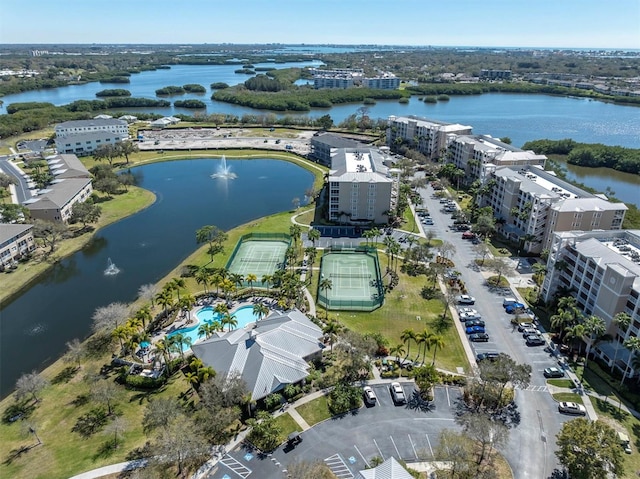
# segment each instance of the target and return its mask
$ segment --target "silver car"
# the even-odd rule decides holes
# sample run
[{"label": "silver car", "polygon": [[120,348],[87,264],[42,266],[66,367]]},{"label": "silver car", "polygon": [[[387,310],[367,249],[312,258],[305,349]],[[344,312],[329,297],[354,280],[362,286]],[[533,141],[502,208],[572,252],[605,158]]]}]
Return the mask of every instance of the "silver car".
[{"label": "silver car", "polygon": [[402,404],[406,403],[406,399],[403,388],[401,386],[398,382],[392,382],[389,387],[392,398],[395,404]]}]

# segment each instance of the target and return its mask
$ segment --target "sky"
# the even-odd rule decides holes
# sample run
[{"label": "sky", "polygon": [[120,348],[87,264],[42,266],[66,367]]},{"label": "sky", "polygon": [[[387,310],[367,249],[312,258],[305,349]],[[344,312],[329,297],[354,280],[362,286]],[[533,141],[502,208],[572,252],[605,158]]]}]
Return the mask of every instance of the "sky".
[{"label": "sky", "polygon": [[436,46],[451,46],[640,49],[640,0],[347,0],[45,0],[0,0],[0,43],[47,44],[59,43],[146,44],[257,43],[358,44]]}]

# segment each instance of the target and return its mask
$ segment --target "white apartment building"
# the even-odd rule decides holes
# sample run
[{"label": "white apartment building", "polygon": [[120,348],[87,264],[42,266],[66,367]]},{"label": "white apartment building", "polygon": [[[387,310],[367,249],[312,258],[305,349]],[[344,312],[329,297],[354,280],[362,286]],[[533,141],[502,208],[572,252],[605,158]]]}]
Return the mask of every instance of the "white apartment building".
[{"label": "white apartment building", "polygon": [[356,148],[365,146],[356,140],[330,133],[317,133],[311,138],[310,145],[310,158],[322,164],[329,166],[331,165],[331,158],[340,148]]},{"label": "white apartment building", "polygon": [[623,203],[611,203],[603,197],[589,193],[562,180],[538,167],[527,166],[519,169],[508,167],[498,168],[491,176],[489,193],[481,198],[481,206],[491,206],[498,221],[496,226],[497,232],[513,242],[531,238],[523,243],[523,252],[538,253],[549,248],[555,232],[567,231],[620,230],[627,208]]},{"label": "white apartment building", "polygon": [[450,135],[470,135],[473,127],[457,124],[453,124],[410,116],[408,117],[401,117],[391,116],[388,118],[387,137],[387,146],[392,147],[398,139],[410,143],[419,151],[430,159],[434,159],[444,155],[449,142],[451,138]]},{"label": "white apartment building", "polygon": [[0,270],[10,267],[22,257],[35,249],[35,242],[33,236],[33,225],[29,224],[12,224],[0,223]]},{"label": "white apartment building", "polygon": [[[640,336],[640,230],[619,230],[621,231],[560,232],[553,235],[547,263],[547,273],[540,292],[544,301],[551,301],[560,287],[575,296],[578,306],[585,315],[594,315],[603,319],[607,325],[607,332],[615,339],[611,342],[599,342],[594,349],[595,353],[612,367],[615,357],[615,365],[623,374],[631,358],[630,352],[621,345],[627,338]],[[632,317],[631,325],[625,330],[620,329],[613,320],[616,314],[624,311]],[[631,362],[629,376],[636,375]]]},{"label": "white apartment building", "polygon": [[531,151],[525,151],[487,135],[450,135],[447,152],[448,161],[466,172],[465,183],[469,184],[478,179],[484,184],[498,168],[504,166],[518,166],[539,165],[544,167],[547,159],[546,155],[539,155]]},{"label": "white apartment building", "polygon": [[311,70],[315,89],[328,88],[348,88],[360,86],[375,89],[397,89],[400,84],[400,79],[390,72],[382,72],[378,75],[373,77],[366,77],[363,69],[339,69],[329,70],[316,69]]},{"label": "white apartment building", "polygon": [[57,138],[67,137],[66,136],[100,132],[110,132],[118,135],[123,139],[128,138],[128,125],[126,121],[112,118],[103,119],[97,118],[89,120],[76,120],[64,122],[55,126],[55,133]]},{"label": "white apartment building", "polygon": [[81,156],[91,155],[99,147],[105,145],[113,145],[126,139],[128,135],[123,136],[122,134],[106,131],[95,131],[91,132],[76,134],[72,134],[62,137],[55,137],[56,149],[58,153],[65,154],[71,154]]},{"label": "white apartment building", "polygon": [[332,158],[329,176],[329,203],[328,220],[352,224],[386,224],[388,220],[388,212],[395,207],[398,196],[398,179],[389,167],[386,157],[378,150],[366,148],[345,148],[337,151]]}]

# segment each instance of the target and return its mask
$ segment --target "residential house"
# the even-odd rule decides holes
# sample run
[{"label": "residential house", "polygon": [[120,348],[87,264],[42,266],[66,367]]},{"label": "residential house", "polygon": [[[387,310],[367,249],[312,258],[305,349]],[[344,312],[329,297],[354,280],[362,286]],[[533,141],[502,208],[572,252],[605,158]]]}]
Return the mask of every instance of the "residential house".
[{"label": "residential house", "polygon": [[29,224],[14,224],[0,223],[0,270],[10,267],[24,256],[35,249],[35,243],[33,235],[33,225]]}]

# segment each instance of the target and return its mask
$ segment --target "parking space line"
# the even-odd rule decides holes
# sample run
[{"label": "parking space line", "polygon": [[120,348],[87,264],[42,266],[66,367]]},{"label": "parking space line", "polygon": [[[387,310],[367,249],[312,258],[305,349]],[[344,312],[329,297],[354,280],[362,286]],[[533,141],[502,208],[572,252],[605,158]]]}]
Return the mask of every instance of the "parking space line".
[{"label": "parking space line", "polygon": [[398,459],[401,459],[401,456],[398,449],[392,436],[389,436],[392,443],[395,449],[397,454],[398,454]]},{"label": "parking space line", "polygon": [[449,388],[447,387],[445,388],[447,397],[448,405],[450,408],[451,406],[451,404],[449,392]]},{"label": "parking space line", "polygon": [[411,444],[414,454],[416,461],[419,460],[415,446],[415,445],[410,435],[411,434],[408,434],[409,440]]},{"label": "parking space line", "polygon": [[328,458],[324,459],[324,461],[330,469],[335,476],[340,479],[353,479],[353,474],[342,458],[338,453]]},{"label": "parking space line", "polygon": [[230,469],[244,479],[245,479],[253,472],[241,463],[231,456],[228,455],[220,461],[224,465]]},{"label": "parking space line", "polygon": [[375,439],[373,439],[373,441],[383,461],[385,460],[384,456]]},{"label": "parking space line", "polygon": [[354,447],[360,456],[363,460],[367,468],[371,467],[370,466],[368,462],[363,455],[356,445],[354,445]]},{"label": "parking space line", "polygon": [[430,452],[432,457],[434,458],[435,456],[433,452],[433,451],[429,438],[427,434],[425,434],[425,436],[427,440]]}]

